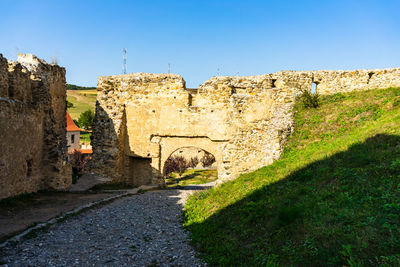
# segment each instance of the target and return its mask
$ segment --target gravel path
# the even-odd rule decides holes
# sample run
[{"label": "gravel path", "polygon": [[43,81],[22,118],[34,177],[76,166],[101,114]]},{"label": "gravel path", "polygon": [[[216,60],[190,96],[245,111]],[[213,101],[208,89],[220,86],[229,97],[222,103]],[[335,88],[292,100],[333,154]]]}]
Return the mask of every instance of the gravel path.
[{"label": "gravel path", "polygon": [[14,246],[3,249],[0,264],[7,266],[149,266],[204,266],[201,261],[195,257],[195,251],[188,243],[188,234],[182,229],[182,203],[193,190],[163,190],[150,192],[121,199],[100,208],[91,210],[50,227],[49,231],[33,239],[27,240]]}]

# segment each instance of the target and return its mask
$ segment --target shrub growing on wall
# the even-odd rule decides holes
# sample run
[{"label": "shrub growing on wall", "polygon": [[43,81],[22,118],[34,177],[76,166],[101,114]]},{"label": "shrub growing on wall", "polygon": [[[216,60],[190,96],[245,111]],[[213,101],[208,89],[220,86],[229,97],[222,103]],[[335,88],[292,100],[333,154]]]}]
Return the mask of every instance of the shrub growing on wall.
[{"label": "shrub growing on wall", "polygon": [[305,108],[317,108],[319,105],[319,95],[317,92],[313,94],[308,90],[301,90],[301,94],[298,97],[298,99],[302,104]]}]

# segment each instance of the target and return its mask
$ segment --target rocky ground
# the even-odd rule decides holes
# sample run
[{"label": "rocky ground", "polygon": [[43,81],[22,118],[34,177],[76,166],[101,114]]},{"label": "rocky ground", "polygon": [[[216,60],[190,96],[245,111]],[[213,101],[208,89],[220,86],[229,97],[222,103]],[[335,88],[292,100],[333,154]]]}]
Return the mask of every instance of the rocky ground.
[{"label": "rocky ground", "polygon": [[9,266],[156,266],[201,266],[205,264],[195,257],[195,252],[188,242],[188,235],[182,227],[182,205],[188,194],[200,188],[196,187],[188,187],[184,189],[163,190],[148,192],[124,198],[102,207],[91,210],[70,218],[63,222],[52,226],[45,232],[35,238],[29,239],[15,245],[1,249],[0,265]]}]

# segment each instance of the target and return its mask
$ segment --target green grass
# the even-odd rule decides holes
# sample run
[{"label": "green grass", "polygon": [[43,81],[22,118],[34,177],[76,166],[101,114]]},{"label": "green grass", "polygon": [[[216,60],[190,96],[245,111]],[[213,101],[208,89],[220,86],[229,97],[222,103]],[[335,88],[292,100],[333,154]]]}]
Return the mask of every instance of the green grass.
[{"label": "green grass", "polygon": [[211,182],[217,180],[217,170],[213,169],[190,169],[185,171],[182,175],[182,177],[179,177],[178,174],[174,173],[170,174],[171,178],[167,179],[166,180],[167,187],[172,187],[189,185],[194,184],[203,184]]},{"label": "green grass", "polygon": [[192,243],[210,265],[279,266],[400,266],[400,88],[390,88],[383,90],[374,90],[322,97],[320,107],[316,109],[304,109],[299,102],[295,108],[295,130],[289,140],[281,159],[254,172],[242,175],[237,179],[191,197],[185,205],[185,227],[191,231]]},{"label": "green grass", "polygon": [[93,110],[94,111],[96,102],[97,92],[96,90],[67,90],[67,100],[73,104],[73,107],[69,108],[68,109],[68,113],[69,112],[72,118],[77,120],[79,118],[80,114],[89,109]]},{"label": "green grass", "polygon": [[80,139],[81,144],[82,142],[86,144],[90,144],[91,140],[90,141],[91,132],[81,132]]}]

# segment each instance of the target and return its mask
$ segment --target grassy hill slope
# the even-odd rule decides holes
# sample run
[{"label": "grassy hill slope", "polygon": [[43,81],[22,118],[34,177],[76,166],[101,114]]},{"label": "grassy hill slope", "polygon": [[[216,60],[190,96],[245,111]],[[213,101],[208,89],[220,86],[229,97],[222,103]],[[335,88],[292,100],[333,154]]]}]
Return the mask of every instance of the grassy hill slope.
[{"label": "grassy hill slope", "polygon": [[185,226],[190,230],[193,243],[207,261],[213,265],[322,266],[355,266],[400,265],[400,88],[383,89],[328,96],[322,98],[320,107],[316,109],[304,109],[299,102],[295,108],[295,129],[280,160],[251,173],[242,175],[237,179],[210,190],[199,193],[190,198],[185,207]]},{"label": "grassy hill slope", "polygon": [[97,93],[96,89],[92,90],[67,90],[67,100],[73,104],[73,107],[67,109],[73,119],[78,119],[80,115],[80,114],[89,109],[93,111],[95,110],[95,105],[96,101]]}]

